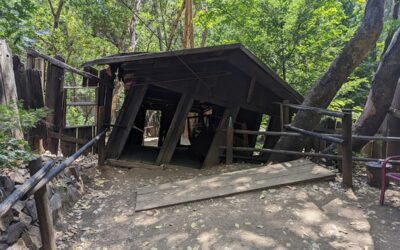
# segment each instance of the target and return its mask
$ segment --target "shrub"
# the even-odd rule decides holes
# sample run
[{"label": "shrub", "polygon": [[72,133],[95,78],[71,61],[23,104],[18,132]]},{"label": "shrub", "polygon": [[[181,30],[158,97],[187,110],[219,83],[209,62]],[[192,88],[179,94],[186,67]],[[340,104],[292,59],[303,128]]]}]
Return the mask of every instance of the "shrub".
[{"label": "shrub", "polygon": [[29,129],[34,128],[40,119],[46,116],[48,110],[44,108],[33,110],[24,110],[20,101],[17,106],[19,115],[17,116],[14,108],[9,105],[0,104],[0,168],[11,168],[20,166],[24,163],[33,159],[34,155],[30,148],[28,143],[26,140],[13,138],[11,131],[16,127],[20,127],[25,134]]}]

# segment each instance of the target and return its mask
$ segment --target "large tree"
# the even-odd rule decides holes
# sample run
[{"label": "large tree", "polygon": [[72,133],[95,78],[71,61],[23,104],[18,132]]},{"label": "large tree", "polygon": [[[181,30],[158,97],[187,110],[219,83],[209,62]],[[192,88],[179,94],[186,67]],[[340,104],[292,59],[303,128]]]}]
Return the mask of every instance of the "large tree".
[{"label": "large tree", "polygon": [[[366,5],[364,17],[360,26],[350,41],[345,46],[339,55],[332,63],[328,69],[319,79],[305,97],[302,105],[316,107],[327,108],[341,87],[347,80],[350,75],[354,70],[367,56],[370,50],[375,46],[376,42],[380,35],[383,27],[384,8],[385,0],[369,0]],[[321,117],[310,112],[298,112],[292,124],[296,127],[310,130],[314,130],[319,123]],[[300,151],[304,146],[306,140],[292,137],[281,137],[274,149],[282,149]],[[272,161],[282,161],[290,159],[290,156],[274,154],[271,158]]]},{"label": "large tree", "polygon": [[[382,58],[382,60],[373,79],[368,99],[362,114],[355,124],[354,134],[363,135],[373,135],[377,132],[390,108],[400,75],[400,27],[392,38],[391,42]],[[355,140],[353,143],[353,150],[359,151],[366,142],[364,141],[359,141]]]}]

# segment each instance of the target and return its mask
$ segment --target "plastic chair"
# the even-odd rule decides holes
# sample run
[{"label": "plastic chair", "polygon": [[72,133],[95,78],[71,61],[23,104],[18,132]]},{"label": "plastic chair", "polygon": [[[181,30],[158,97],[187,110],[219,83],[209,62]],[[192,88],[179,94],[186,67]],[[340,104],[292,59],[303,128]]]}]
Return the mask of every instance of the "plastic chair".
[{"label": "plastic chair", "polygon": [[384,204],[385,192],[387,188],[386,183],[387,178],[389,180],[396,181],[400,182],[400,173],[396,173],[392,172],[386,173],[386,167],[387,163],[391,160],[400,160],[400,156],[392,156],[387,158],[382,162],[381,169],[381,185],[380,204],[382,205]]}]

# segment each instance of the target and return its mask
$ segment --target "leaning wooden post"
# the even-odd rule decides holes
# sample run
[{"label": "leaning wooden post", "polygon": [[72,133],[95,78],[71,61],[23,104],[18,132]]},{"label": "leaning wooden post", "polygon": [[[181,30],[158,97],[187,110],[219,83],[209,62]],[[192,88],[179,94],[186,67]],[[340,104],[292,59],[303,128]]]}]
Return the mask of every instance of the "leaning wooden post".
[{"label": "leaning wooden post", "polygon": [[344,115],[342,119],[342,134],[344,142],[343,141],[342,148],[342,173],[343,183],[346,187],[351,188],[352,186],[352,169],[353,171],[352,162],[352,110],[350,109],[343,109],[342,111]]},{"label": "leaning wooden post", "polygon": [[227,142],[226,149],[226,164],[232,164],[233,162],[233,142],[234,134],[232,117],[230,115],[227,128],[227,139],[226,144]]},{"label": "leaning wooden post", "polygon": [[[104,135],[99,139],[97,148],[98,152],[98,164],[99,166],[103,166],[105,162],[105,135]],[[104,128],[105,130],[104,118],[105,120],[105,110],[104,106],[99,106],[98,109],[97,133],[100,133]]]},{"label": "leaning wooden post", "polygon": [[[46,185],[35,192],[34,196],[38,218],[42,244],[44,250],[56,250],[55,234],[54,233],[52,215],[49,205],[49,200]],[[28,167],[30,171],[32,177],[36,172],[40,170],[42,166],[42,161],[40,157],[29,163]]]},{"label": "leaning wooden post", "polygon": [[289,107],[285,106],[285,104],[289,104],[289,101],[284,99],[280,105],[280,109],[281,127],[281,131],[284,131],[284,125],[285,125],[290,123],[290,116],[289,111],[290,113]]}]

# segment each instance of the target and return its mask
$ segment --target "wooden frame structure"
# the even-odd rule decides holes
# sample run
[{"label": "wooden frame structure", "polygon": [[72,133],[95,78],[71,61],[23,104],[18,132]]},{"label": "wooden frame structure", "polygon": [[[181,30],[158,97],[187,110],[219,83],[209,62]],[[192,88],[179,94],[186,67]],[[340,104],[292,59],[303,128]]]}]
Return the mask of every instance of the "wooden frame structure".
[{"label": "wooden frame structure", "polygon": [[[267,114],[276,120],[280,120],[280,113],[279,106],[273,103],[287,100],[295,104],[302,102],[302,96],[293,89],[248,50],[239,44],[154,53],[135,53],[114,55],[98,59],[85,63],[84,67],[96,65],[107,65],[113,70],[111,75],[115,75],[124,82],[127,95],[107,144],[107,159],[118,159],[127,155],[127,151],[137,150],[142,144],[144,124],[143,117],[147,110],[161,110],[161,119],[158,151],[152,162],[158,165],[167,164],[173,160],[173,156],[180,143],[181,134],[186,126],[189,114],[195,113],[198,119],[205,119],[206,112],[211,113],[210,118],[207,122],[207,128],[199,132],[197,137],[189,138],[191,144],[190,148],[201,161],[204,167],[211,166],[219,163],[220,148],[226,140],[226,135],[221,130],[227,127],[229,116],[237,128],[259,129],[262,115]],[[238,146],[250,146],[255,144],[256,136],[248,136],[241,141],[235,140]],[[100,82],[106,81],[100,74]],[[271,130],[280,130],[276,126]],[[268,145],[274,145],[272,141]]]}]

